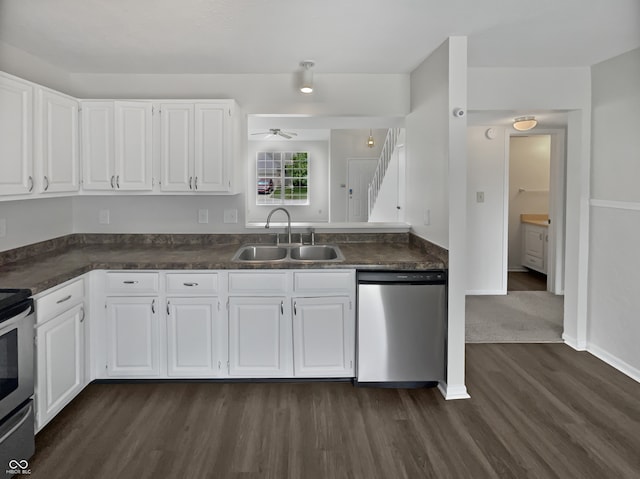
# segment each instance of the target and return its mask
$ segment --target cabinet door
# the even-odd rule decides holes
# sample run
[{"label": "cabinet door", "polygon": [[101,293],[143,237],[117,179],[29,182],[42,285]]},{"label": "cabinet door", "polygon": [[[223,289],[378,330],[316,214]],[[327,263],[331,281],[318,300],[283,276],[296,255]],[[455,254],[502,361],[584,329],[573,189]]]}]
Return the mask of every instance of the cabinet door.
[{"label": "cabinet door", "polygon": [[0,195],[26,194],[33,190],[33,158],[32,154],[33,132],[33,89],[30,84],[0,75],[0,158],[2,162],[2,168],[0,176]]},{"label": "cabinet door", "polygon": [[114,102],[82,102],[81,122],[82,130],[82,154],[83,176],[83,190],[108,190],[115,189],[114,136]]},{"label": "cabinet door", "polygon": [[218,375],[221,366],[218,356],[218,298],[169,298],[167,302],[168,362],[168,375],[176,377],[213,377]]},{"label": "cabinet door", "polygon": [[152,190],[152,107],[151,103],[116,101],[114,106],[115,110],[115,181],[116,189],[125,190]]},{"label": "cabinet door", "polygon": [[343,297],[328,297],[324,298],[293,298],[293,336],[294,370],[296,377],[349,377],[354,376],[355,326],[354,313],[349,298]]},{"label": "cabinet door", "polygon": [[49,90],[38,89],[38,159],[41,169],[40,192],[70,192],[79,190],[78,122],[78,102],[74,99]]},{"label": "cabinet door", "polygon": [[194,188],[198,191],[228,191],[231,187],[229,178],[230,146],[231,139],[230,130],[230,107],[226,104],[195,104],[195,145]]},{"label": "cabinet door", "polygon": [[139,376],[150,377],[159,375],[158,344],[158,299],[154,297],[119,297],[121,298],[107,298],[107,334],[108,338],[107,367],[107,374],[112,377],[133,376]]},{"label": "cabinet door", "polygon": [[162,104],[160,108],[161,132],[161,190],[166,191],[189,191],[194,189],[193,158],[193,127],[194,109],[193,104]]},{"label": "cabinet door", "polygon": [[289,317],[289,310],[284,297],[250,297],[246,298],[232,297],[229,302],[229,375],[234,376],[259,377],[282,377],[291,375],[291,336],[288,327],[291,321],[286,321],[284,317]]},{"label": "cabinet door", "polygon": [[525,225],[525,236],[524,240],[525,246],[525,253],[536,257],[543,258],[544,254],[544,246],[545,228],[532,225]]},{"label": "cabinet door", "polygon": [[43,324],[37,328],[37,397],[38,411],[37,416],[38,430],[42,427],[52,418],[81,391],[84,386],[84,305],[78,305]]}]

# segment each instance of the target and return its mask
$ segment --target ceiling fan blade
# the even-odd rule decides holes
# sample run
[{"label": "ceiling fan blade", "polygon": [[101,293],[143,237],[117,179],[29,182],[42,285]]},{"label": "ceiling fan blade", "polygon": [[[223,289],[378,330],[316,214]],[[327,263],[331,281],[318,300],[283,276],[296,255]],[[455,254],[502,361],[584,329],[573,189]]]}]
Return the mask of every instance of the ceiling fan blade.
[{"label": "ceiling fan blade", "polygon": [[258,133],[254,133],[250,134],[253,136],[254,135],[269,135],[273,133],[270,132],[256,132]]},{"label": "ceiling fan blade", "polygon": [[287,134],[293,136],[297,136],[297,133],[293,132],[286,132]]},{"label": "ceiling fan blade", "polygon": [[292,137],[290,134],[282,132],[283,131],[278,131],[277,134],[278,135],[288,139],[291,139]]}]

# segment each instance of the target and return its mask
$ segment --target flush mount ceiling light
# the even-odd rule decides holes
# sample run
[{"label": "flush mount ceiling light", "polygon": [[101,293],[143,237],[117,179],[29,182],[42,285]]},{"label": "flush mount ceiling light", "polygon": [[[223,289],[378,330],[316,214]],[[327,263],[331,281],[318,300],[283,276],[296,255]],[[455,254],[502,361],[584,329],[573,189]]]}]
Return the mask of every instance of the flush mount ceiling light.
[{"label": "flush mount ceiling light", "polygon": [[367,145],[369,148],[373,148],[375,145],[374,139],[372,135],[372,131],[370,128],[370,134],[367,141]]},{"label": "flush mount ceiling light", "polygon": [[302,82],[300,88],[300,92],[308,94],[313,92],[313,73],[311,69],[315,63],[312,61],[304,61],[299,64],[305,69],[302,72]]},{"label": "flush mount ceiling light", "polygon": [[537,121],[534,116],[525,116],[519,117],[514,119],[513,128],[519,131],[527,131],[533,129],[537,125]]}]

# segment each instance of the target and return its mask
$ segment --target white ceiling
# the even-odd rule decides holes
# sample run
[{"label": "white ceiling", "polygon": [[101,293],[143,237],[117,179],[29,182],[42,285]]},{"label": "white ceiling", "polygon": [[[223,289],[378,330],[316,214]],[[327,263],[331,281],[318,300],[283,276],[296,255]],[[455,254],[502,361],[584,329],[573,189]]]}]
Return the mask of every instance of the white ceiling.
[{"label": "white ceiling", "polygon": [[299,69],[299,62],[308,59],[315,60],[317,73],[409,73],[450,35],[466,35],[469,39],[469,65],[474,66],[589,66],[640,46],[640,0],[257,0],[0,0],[0,41],[28,52],[72,73],[285,73]]}]

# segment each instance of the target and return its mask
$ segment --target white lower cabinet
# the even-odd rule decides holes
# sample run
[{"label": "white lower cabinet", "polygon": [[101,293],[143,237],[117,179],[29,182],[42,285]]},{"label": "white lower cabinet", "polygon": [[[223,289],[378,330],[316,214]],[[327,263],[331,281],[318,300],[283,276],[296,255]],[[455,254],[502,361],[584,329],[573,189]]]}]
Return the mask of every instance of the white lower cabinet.
[{"label": "white lower cabinet", "polygon": [[322,297],[306,298],[293,298],[293,338],[294,372],[296,377],[354,377],[355,319],[352,309],[353,304],[348,297]]},{"label": "white lower cabinet", "polygon": [[258,377],[284,377],[292,375],[291,352],[291,336],[289,316],[289,311],[285,297],[230,297],[229,302],[229,376]]},{"label": "white lower cabinet", "polygon": [[167,332],[168,346],[167,355],[168,365],[167,374],[171,377],[199,377],[206,378],[219,376],[222,366],[219,356],[219,302],[217,298],[202,297],[188,298],[176,298],[167,299]]},{"label": "white lower cabinet", "polygon": [[38,431],[45,425],[67,404],[82,390],[85,384],[84,364],[85,359],[84,325],[85,313],[84,304],[79,304],[36,327],[37,349],[37,417],[36,421]]},{"label": "white lower cabinet", "polygon": [[155,377],[159,375],[159,321],[158,317],[159,309],[159,301],[157,297],[108,297],[106,303],[107,319],[107,375],[111,377]]}]

